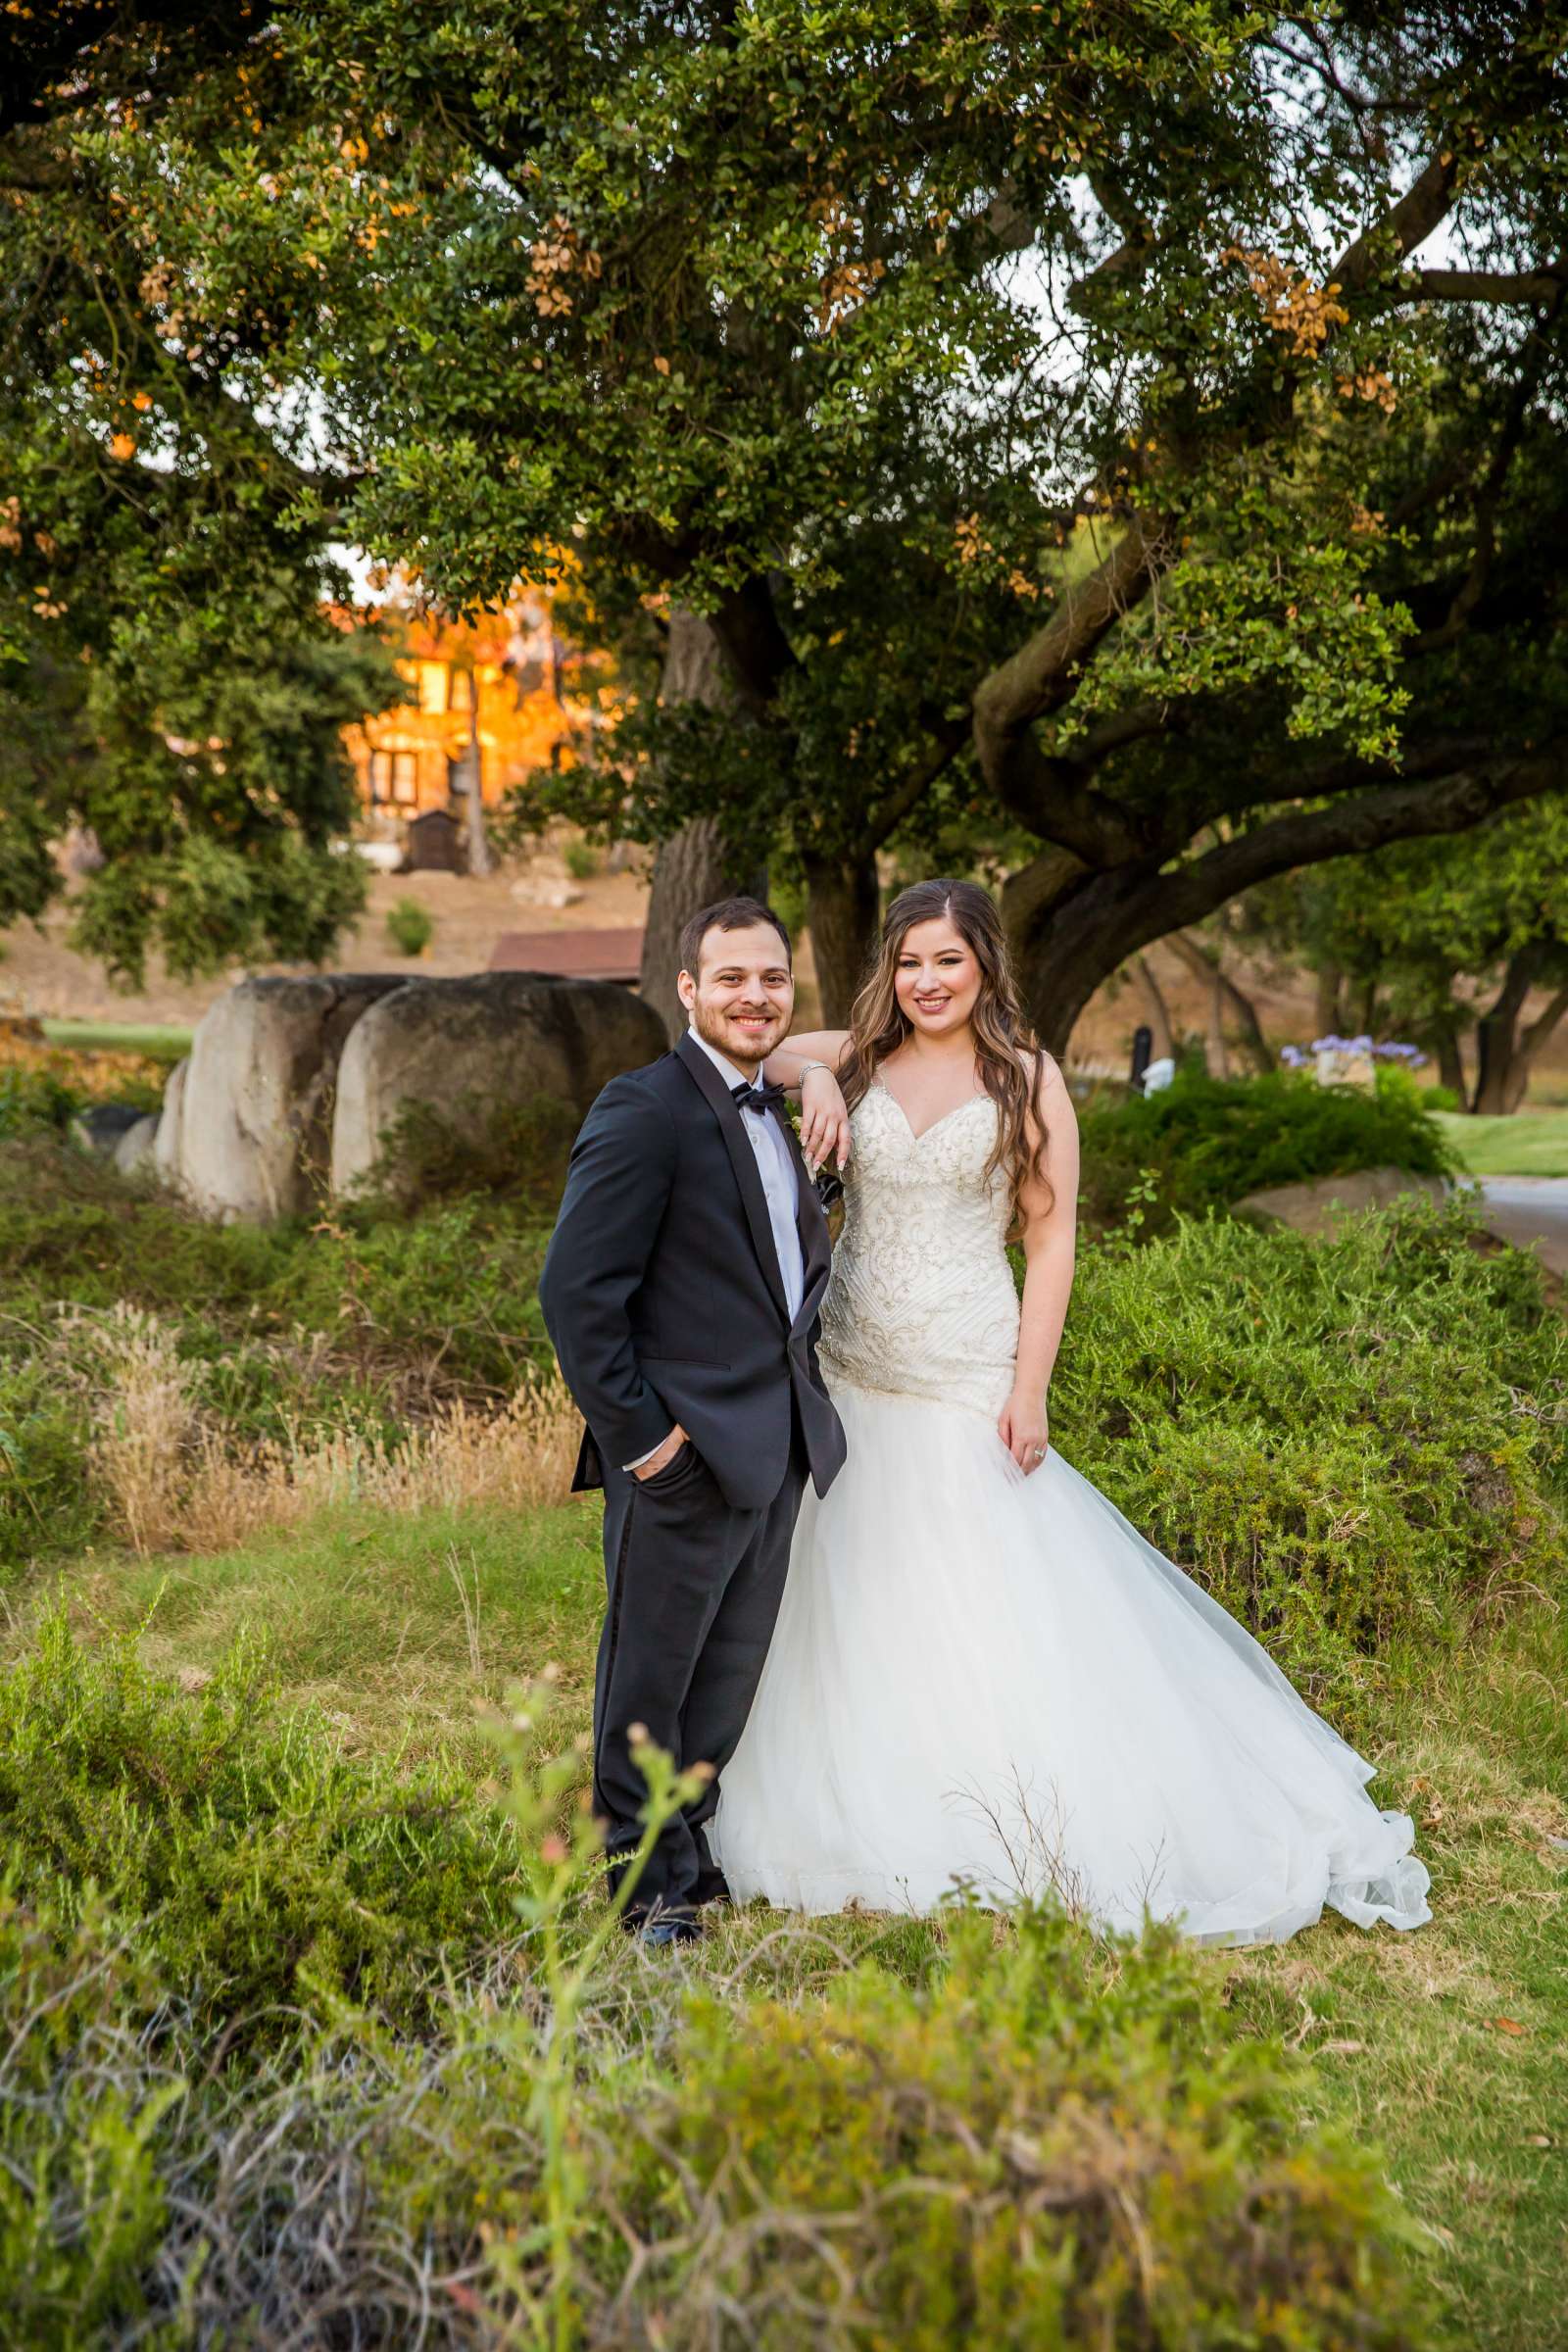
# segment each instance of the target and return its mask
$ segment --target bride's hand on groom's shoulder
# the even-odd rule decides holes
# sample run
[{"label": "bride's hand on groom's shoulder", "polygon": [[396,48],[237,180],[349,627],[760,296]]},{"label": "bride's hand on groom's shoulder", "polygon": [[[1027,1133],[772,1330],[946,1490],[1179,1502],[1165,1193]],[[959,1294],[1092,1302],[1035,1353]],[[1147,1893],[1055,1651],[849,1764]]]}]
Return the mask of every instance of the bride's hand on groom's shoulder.
[{"label": "bride's hand on groom's shoulder", "polygon": [[999,1435],[1020,1468],[1028,1475],[1038,1469],[1049,1451],[1049,1417],[1044,1403],[1027,1399],[1014,1393],[1004,1407],[998,1422]]},{"label": "bride's hand on groom's shoulder", "polygon": [[801,1082],[800,1140],[804,1153],[814,1169],[834,1160],[841,1169],[847,1164],[851,1150],[850,1119],[844,1097],[835,1074],[822,1063],[807,1071]]}]

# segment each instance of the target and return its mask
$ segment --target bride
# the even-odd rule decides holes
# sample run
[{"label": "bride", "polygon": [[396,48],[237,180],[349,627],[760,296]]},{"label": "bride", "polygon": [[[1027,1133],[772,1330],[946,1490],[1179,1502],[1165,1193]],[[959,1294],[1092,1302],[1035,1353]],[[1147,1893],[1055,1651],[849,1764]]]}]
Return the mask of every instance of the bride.
[{"label": "bride", "polygon": [[[1050,1447],[1046,1398],[1071,1289],[1078,1164],[1076,1123],[1063,1079],[1024,1025],[995,904],[977,885],[935,880],[903,892],[889,911],[877,962],[845,1031],[797,1036],[768,1058],[766,1075],[803,1095],[803,1143],[812,1158],[839,1153],[846,1214],[822,1313],[820,1359],[849,1442],[848,1464],[824,1499],[808,1494],[796,1533],[785,1595],[756,1702],[724,1781],[711,1843],[733,1893],[820,1914],[854,1904],[924,1912],[959,1886],[990,1902],[1051,1890],[1102,1924],[1136,1929],[1147,1911],[1210,1943],[1282,1941],[1334,1906],[1356,1924],[1415,1928],[1431,1917],[1407,1816],[1378,1811],[1363,1789],[1373,1770],[1307,1708],[1257,1643]],[[1027,1270],[1020,1305],[1004,1246],[1019,1238]]]}]

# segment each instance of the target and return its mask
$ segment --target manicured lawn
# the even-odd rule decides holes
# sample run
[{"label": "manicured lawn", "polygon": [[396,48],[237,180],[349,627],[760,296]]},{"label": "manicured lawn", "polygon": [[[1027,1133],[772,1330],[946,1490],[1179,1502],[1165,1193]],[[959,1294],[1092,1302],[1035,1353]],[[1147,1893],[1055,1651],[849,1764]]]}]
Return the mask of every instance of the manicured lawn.
[{"label": "manicured lawn", "polygon": [[188,1029],[172,1026],[62,1019],[49,1019],[40,1023],[48,1040],[57,1046],[89,1051],[113,1051],[139,1054],[173,1062],[189,1052],[192,1032]]},{"label": "manicured lawn", "polygon": [[1511,1116],[1470,1116],[1454,1113],[1437,1113],[1438,1120],[1468,1172],[1476,1176],[1535,1175],[1540,1176],[1568,1176],[1568,1108],[1534,1111],[1525,1110]]},{"label": "manicured lawn", "polygon": [[[1436,2278],[1452,2314],[1452,2342],[1470,2352],[1556,2352],[1568,2242],[1568,2118],[1561,2089],[1568,2053],[1568,1625],[1545,1604],[1522,1595],[1500,1601],[1507,1618],[1468,1650],[1383,1661],[1381,1801],[1412,1810],[1434,1878],[1435,1923],[1409,1937],[1361,1934],[1334,1918],[1280,1950],[1207,1955],[1240,2034],[1278,2034],[1313,2054],[1312,2112],[1322,2124],[1381,2144],[1419,2235],[1418,2262]],[[216,1558],[134,1561],[102,1553],[72,1566],[60,1580],[81,1624],[144,1625],[147,1655],[194,1685],[243,1630],[267,1635],[285,1697],[319,1705],[351,1747],[413,1754],[445,1744],[486,1769],[476,1715],[550,1660],[562,1669],[570,1731],[585,1723],[602,1583],[596,1508],[586,1500],[530,1515],[468,1509],[389,1516],[354,1509]],[[822,1924],[818,1975],[867,1955],[903,1976],[926,1968],[941,1926],[865,1920]],[[760,1908],[727,1922],[690,1965],[723,1974],[764,1966],[771,1916]]]}]

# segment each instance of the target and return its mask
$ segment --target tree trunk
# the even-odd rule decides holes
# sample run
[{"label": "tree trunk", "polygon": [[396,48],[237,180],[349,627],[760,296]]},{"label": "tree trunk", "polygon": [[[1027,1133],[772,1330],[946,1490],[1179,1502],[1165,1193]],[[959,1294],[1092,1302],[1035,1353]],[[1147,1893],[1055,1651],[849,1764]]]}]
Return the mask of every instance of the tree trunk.
[{"label": "tree trunk", "polygon": [[1197,977],[1211,985],[1215,996],[1211,1010],[1211,1035],[1206,1056],[1210,1074],[1223,1077],[1230,1075],[1222,1022],[1227,1009],[1240,1026],[1242,1047],[1254,1070],[1263,1076],[1271,1073],[1275,1067],[1254,1004],[1223,969],[1222,963],[1183,932],[1170,933],[1165,943]]},{"label": "tree trunk", "polygon": [[494,870],[494,859],[488,840],[482,798],[482,757],[479,733],[479,685],[476,666],[469,666],[467,672],[469,734],[463,758],[466,782],[466,818],[467,868],[470,875],[487,878]]},{"label": "tree trunk", "polygon": [[715,818],[706,817],[692,821],[660,846],[653,874],[644,936],[639,993],[662,1017],[672,1042],[688,1024],[676,988],[680,931],[692,912],[731,893],[730,853]]},{"label": "tree trunk", "polygon": [[1446,1025],[1438,1030],[1435,1041],[1441,1083],[1454,1094],[1460,1110],[1471,1108],[1468,1084],[1464,1068],[1459,1037],[1456,1028]]},{"label": "tree trunk", "polygon": [[1515,1070],[1518,1019],[1536,972],[1537,956],[1527,948],[1510,958],[1496,1000],[1477,1023],[1478,1072],[1472,1107],[1477,1114],[1502,1115],[1516,1109],[1528,1076],[1528,1066],[1521,1074]]},{"label": "tree trunk", "polygon": [[1555,1032],[1568,1010],[1568,983],[1559,988],[1537,1020],[1526,1030],[1514,1057],[1514,1081],[1506,1106],[1510,1112],[1518,1109],[1524,1099],[1535,1060]]},{"label": "tree trunk", "polygon": [[[673,1041],[687,1024],[676,989],[680,930],[692,912],[734,890],[735,856],[716,821],[711,817],[694,820],[661,844],[654,864],[642,953],[640,994],[661,1014]],[[661,703],[698,702],[713,709],[729,705],[733,693],[721,651],[709,622],[679,607],[671,612],[661,689]]]},{"label": "tree trunk", "polygon": [[1155,974],[1147,956],[1141,954],[1134,959],[1134,970],[1144,992],[1153,1039],[1153,1058],[1176,1058],[1176,1042],[1168,1005]]},{"label": "tree trunk", "polygon": [[1228,1050],[1223,1027],[1224,995],[1222,981],[1217,970],[1211,970],[1208,1025],[1205,1040],[1205,1060],[1208,1076],[1218,1080],[1227,1080],[1230,1074]]},{"label": "tree trunk", "polygon": [[1314,1011],[1315,1033],[1317,1037],[1340,1033],[1342,973],[1337,963],[1327,962],[1318,967],[1314,975]]},{"label": "tree trunk", "polygon": [[1376,1017],[1378,982],[1374,979],[1364,984],[1359,1001],[1357,1023],[1357,1034],[1375,1036],[1374,1026]]},{"label": "tree trunk", "polygon": [[1496,1003],[1478,1024],[1478,1076],[1472,1107],[1477,1113],[1508,1115],[1517,1111],[1525,1098],[1533,1064],[1568,1010],[1568,985],[1559,989],[1539,1017],[1519,1036],[1517,1024],[1524,1001],[1542,965],[1539,953],[1526,949],[1511,961]]},{"label": "tree trunk", "polygon": [[840,1028],[848,1026],[850,1010],[875,945],[879,913],[879,890],[874,857],[841,860],[806,859],[809,923],[823,1026]]}]

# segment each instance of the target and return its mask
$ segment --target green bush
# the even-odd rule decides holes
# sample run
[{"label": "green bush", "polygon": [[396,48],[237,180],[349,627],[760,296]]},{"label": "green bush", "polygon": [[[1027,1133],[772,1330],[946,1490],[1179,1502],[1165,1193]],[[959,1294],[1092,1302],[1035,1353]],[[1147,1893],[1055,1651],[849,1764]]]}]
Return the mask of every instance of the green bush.
[{"label": "green bush", "polygon": [[85,1101],[50,1071],[24,1065],[8,1064],[0,1067],[0,1141],[45,1132],[64,1134]]},{"label": "green bush", "polygon": [[552,1220],[564,1185],[567,1159],[581,1118],[567,1103],[541,1095],[526,1102],[493,1102],[479,1096],[467,1096],[446,1112],[411,1100],[383,1131],[375,1178],[364,1197],[384,1214],[409,1198],[424,1201],[469,1194],[528,1200]]},{"label": "green bush", "polygon": [[592,878],[599,872],[602,861],[601,853],[595,845],[585,839],[571,838],[565,843],[563,854],[567,874],[573,882],[584,882]]},{"label": "green bush", "polygon": [[0,1358],[33,1352],[62,1302],[96,1311],[122,1301],[188,1321],[191,1355],[212,1360],[237,1348],[271,1362],[262,1384],[287,1384],[276,1349],[308,1359],[328,1345],[318,1397],[290,1392],[282,1408],[310,1419],[338,1379],[397,1387],[404,1374],[446,1391],[510,1393],[541,1358],[544,1333],[534,1293],[550,1221],[548,1182],[518,1143],[514,1194],[473,1194],[412,1216],[395,1202],[373,1200],[325,1219],[268,1227],[211,1223],[167,1198],[128,1186],[112,1168],[43,1138],[0,1147],[0,1261],[5,1268]]},{"label": "green bush", "polygon": [[408,957],[419,956],[432,939],[435,926],[433,917],[418,902],[409,897],[403,897],[386,913],[385,927],[389,942],[397,952]]},{"label": "green bush", "polygon": [[[727,2342],[722,2314],[745,2313],[745,2341],[779,2351],[807,2342],[851,2352],[948,2352],[956,2346],[1154,2348],[1394,2352],[1429,2341],[1423,2305],[1401,2265],[1413,2234],[1369,2158],[1331,2136],[1305,2141],[1298,2114],[1302,2082],[1272,2048],[1230,2039],[1190,1957],[1166,1932],[1130,1943],[1100,1941],[1055,1909],[1022,1910],[1004,1936],[981,1915],[955,1920],[948,1967],[916,1990],[868,1966],[837,1982],[821,2001],[697,2004],[674,2082],[642,2114],[641,2229],[655,2243],[646,2297],[665,2313],[665,2344]],[[676,2277],[660,2278],[661,2238],[680,2249]]]},{"label": "green bush", "polygon": [[33,1360],[9,1367],[0,1364],[0,1570],[12,1568],[45,1551],[80,1549],[96,1533],[98,1514],[87,1482],[87,1428],[80,1402],[62,1395],[45,1362]]},{"label": "green bush", "polygon": [[[138,2030],[166,1996],[128,1936],[94,1909],[74,1926],[32,1910],[0,1888],[0,2025],[7,2045],[0,2066],[0,2341],[32,2352],[74,2352],[91,2342],[124,2341],[123,2328],[145,2318],[155,2265],[167,2239],[171,2213],[166,2173],[173,2131],[170,2116],[188,2099],[187,2077],[147,2044]],[[165,2344],[176,2339],[159,2334],[138,2339]],[[190,2073],[199,2071],[199,2054],[189,2049]]]},{"label": "green bush", "polygon": [[1053,1394],[1054,1433],[1067,1459],[1104,1491],[1159,1548],[1194,1573],[1312,1692],[1351,1702],[1367,1679],[1366,1661],[1400,1639],[1458,1640],[1479,1609],[1560,1581],[1568,1483],[1568,1330],[1545,1302],[1536,1262],[1516,1252],[1483,1253],[1467,1209],[1413,1200],[1320,1243],[1217,1217],[1186,1222],[1143,1249],[1102,1245],[1085,1252]]},{"label": "green bush", "polygon": [[[820,1946],[805,1926],[774,1932],[772,1966],[795,1989],[762,1997],[732,1984],[686,1996],[680,1971],[653,1970],[617,1944],[600,1981],[577,2087],[570,2148],[587,2217],[573,2243],[577,2343],[702,2352],[714,2345],[831,2352],[1064,2352],[1093,2345],[1102,2352],[1418,2352],[1431,2341],[1414,2232],[1374,2157],[1313,2124],[1308,2065],[1226,2029],[1217,1987],[1168,1931],[1111,1941],[1044,1907],[998,1922],[956,1914],[941,1962],[911,1984],[869,1962],[819,1991]],[[491,2351],[539,2339],[543,2153],[531,2080],[512,2018],[478,1992],[457,1996],[418,2040],[343,2006],[299,2021],[267,2051],[218,2057],[177,1989],[158,1978],[122,1917],[91,1910],[78,1922],[0,1903],[0,2022],[9,2047],[0,2107],[0,2249],[8,2285],[3,2340],[54,2352],[94,2341],[350,2343],[390,2347],[420,2341]]]},{"label": "green bush", "polygon": [[62,1609],[44,1619],[30,1652],[0,1676],[0,1823],[12,1894],[49,1905],[67,1920],[96,1899],[135,1928],[137,1952],[167,1984],[179,1987],[200,2023],[237,2042],[266,2040],[292,2004],[335,1990],[404,2023],[423,2016],[444,1963],[499,1936],[510,1918],[517,1852],[504,1821],[457,1771],[428,1767],[404,1777],[390,1764],[348,1761],[309,1716],[278,1717],[258,1656],[242,1649],[194,1696],[145,1669],[127,1640],[89,1652],[75,1641]]},{"label": "green bush", "polygon": [[1146,1202],[1145,1233],[1166,1230],[1175,1214],[1228,1206],[1254,1190],[1384,1165],[1427,1175],[1452,1174],[1457,1164],[1420,1091],[1401,1069],[1380,1070],[1373,1094],[1283,1073],[1225,1083],[1186,1069],[1171,1087],[1149,1097],[1090,1105],[1081,1115],[1083,1180],[1080,1204],[1088,1224],[1102,1228],[1117,1223],[1128,1196],[1148,1176],[1153,1185]]}]

